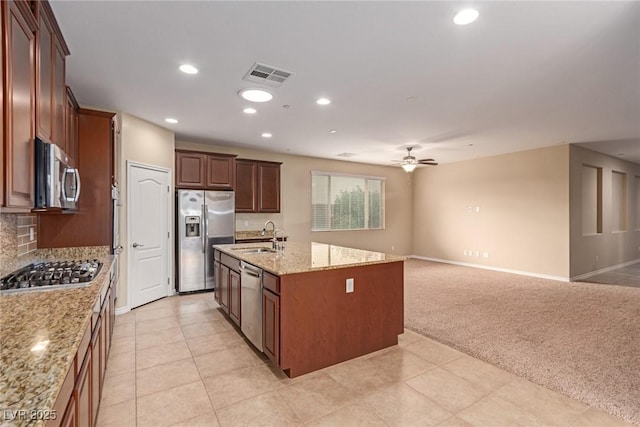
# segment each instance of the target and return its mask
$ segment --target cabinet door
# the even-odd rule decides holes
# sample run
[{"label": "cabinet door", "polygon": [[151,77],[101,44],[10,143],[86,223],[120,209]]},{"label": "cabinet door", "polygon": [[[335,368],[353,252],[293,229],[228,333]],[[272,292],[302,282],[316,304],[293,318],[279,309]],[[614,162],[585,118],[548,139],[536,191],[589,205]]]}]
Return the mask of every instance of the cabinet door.
[{"label": "cabinet door", "polygon": [[65,91],[65,129],[66,151],[70,159],[73,159],[73,165],[77,167],[78,153],[78,105],[70,88],[67,87]]},{"label": "cabinet door", "polygon": [[207,175],[206,188],[214,190],[233,190],[235,186],[235,156],[211,155],[211,154],[207,156]]},{"label": "cabinet door", "polygon": [[206,172],[206,155],[202,153],[176,151],[176,180],[175,184],[177,188],[205,188]]},{"label": "cabinet door", "polygon": [[74,393],[70,398],[63,417],[60,423],[60,427],[75,427],[80,425],[77,423],[76,412],[76,402]]},{"label": "cabinet door", "polygon": [[279,296],[265,289],[263,292],[263,352],[267,355],[269,359],[277,365],[279,365],[279,350],[280,344],[279,340],[280,336],[279,321],[280,315]]},{"label": "cabinet door", "polygon": [[280,164],[274,163],[262,163],[262,162],[258,164],[258,187],[259,185],[258,208],[259,212],[280,213]]},{"label": "cabinet door", "polygon": [[91,373],[91,406],[92,420],[97,423],[96,415],[97,416],[101,395],[101,384],[102,376],[101,374],[103,366],[102,353],[102,319],[98,319],[93,334],[90,347],[92,360]]},{"label": "cabinet door", "polygon": [[34,171],[33,142],[35,131],[35,64],[34,60],[36,23],[28,7],[27,2],[3,1],[2,6],[5,10],[3,36],[7,50],[5,54],[5,86],[4,96],[5,110],[4,194],[5,198],[4,203],[5,207],[24,208],[33,208]]},{"label": "cabinet door", "polygon": [[80,426],[93,426],[92,422],[91,409],[92,405],[91,400],[91,378],[92,364],[91,351],[87,351],[82,368],[76,381],[76,386],[75,393],[77,409],[77,424]]},{"label": "cabinet door", "polygon": [[53,134],[53,124],[52,117],[53,101],[52,90],[53,86],[54,46],[54,40],[55,36],[52,21],[41,5],[39,5],[38,24],[37,55],[37,98],[38,102],[37,121],[37,134],[44,140],[51,141]]},{"label": "cabinet door", "polygon": [[230,269],[225,265],[221,264],[221,268],[220,293],[220,298],[219,303],[225,313],[229,314],[229,292],[230,288],[229,283],[229,273]]},{"label": "cabinet door", "polygon": [[240,274],[233,270],[229,270],[229,315],[232,320],[240,327],[241,321],[241,283]]},{"label": "cabinet door", "polygon": [[236,195],[235,193],[236,212],[258,212],[257,199],[258,190],[257,187],[257,165],[255,161],[247,160],[237,160],[236,161]]},{"label": "cabinet door", "polygon": [[221,263],[215,259],[214,264],[214,298],[217,303],[220,304],[220,298],[221,278],[222,274],[221,272],[222,268],[221,267]]},{"label": "cabinet door", "polygon": [[65,153],[69,154],[69,142],[66,138],[65,131],[65,111],[66,103],[65,94],[66,90],[65,83],[65,70],[66,56],[56,37],[54,40],[53,61],[53,68],[52,107],[52,141],[60,147]]}]

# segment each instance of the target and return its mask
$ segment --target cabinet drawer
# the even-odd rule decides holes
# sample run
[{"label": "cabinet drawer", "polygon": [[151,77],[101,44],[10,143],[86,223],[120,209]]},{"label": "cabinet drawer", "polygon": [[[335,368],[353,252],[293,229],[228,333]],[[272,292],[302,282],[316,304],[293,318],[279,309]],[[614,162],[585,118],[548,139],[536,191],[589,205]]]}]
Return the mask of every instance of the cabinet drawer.
[{"label": "cabinet drawer", "polygon": [[223,253],[221,255],[221,263],[225,265],[231,269],[237,272],[240,272],[240,260],[230,256]]},{"label": "cabinet drawer", "polygon": [[280,284],[279,277],[271,274],[265,271],[264,273],[263,271],[263,286],[266,290],[267,289],[276,294],[280,294]]}]

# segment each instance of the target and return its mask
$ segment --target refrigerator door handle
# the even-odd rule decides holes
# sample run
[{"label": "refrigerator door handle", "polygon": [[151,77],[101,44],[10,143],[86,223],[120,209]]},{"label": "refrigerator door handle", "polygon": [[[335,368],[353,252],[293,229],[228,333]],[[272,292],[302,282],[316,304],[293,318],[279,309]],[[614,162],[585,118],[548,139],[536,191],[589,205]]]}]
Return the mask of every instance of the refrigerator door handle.
[{"label": "refrigerator door handle", "polygon": [[[203,234],[204,238],[203,247],[203,253],[206,253],[206,246],[208,242],[208,218],[209,212],[208,205],[204,204],[204,213],[203,218],[204,230]],[[205,260],[205,264],[206,266],[206,262]]]},{"label": "refrigerator door handle", "polygon": [[205,208],[206,210],[206,205],[202,204],[204,205],[201,205],[202,214],[201,219],[201,233],[202,253],[206,253],[206,240],[207,236],[206,227],[206,222],[205,217],[206,219],[206,213]]}]

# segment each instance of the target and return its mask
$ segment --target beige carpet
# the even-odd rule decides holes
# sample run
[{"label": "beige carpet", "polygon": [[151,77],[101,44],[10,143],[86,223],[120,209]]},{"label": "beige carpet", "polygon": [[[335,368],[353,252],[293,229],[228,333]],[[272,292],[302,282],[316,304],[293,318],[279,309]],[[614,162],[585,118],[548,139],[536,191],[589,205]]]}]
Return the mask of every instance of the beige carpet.
[{"label": "beige carpet", "polygon": [[567,283],[439,263],[410,259],[405,263],[405,319],[406,327],[535,382],[640,425],[640,288],[582,283]]}]

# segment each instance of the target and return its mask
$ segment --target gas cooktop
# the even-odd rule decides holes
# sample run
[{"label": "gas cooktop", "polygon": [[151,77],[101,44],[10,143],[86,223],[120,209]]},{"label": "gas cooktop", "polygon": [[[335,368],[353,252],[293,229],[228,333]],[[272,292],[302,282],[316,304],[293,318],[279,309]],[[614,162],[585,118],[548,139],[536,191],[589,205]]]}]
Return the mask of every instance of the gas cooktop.
[{"label": "gas cooktop", "polygon": [[92,260],[82,260],[34,263],[13,272],[4,277],[0,278],[0,292],[5,293],[24,290],[47,289],[53,289],[77,286],[88,286],[102,268],[102,263],[96,259]]}]

